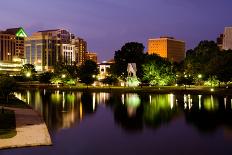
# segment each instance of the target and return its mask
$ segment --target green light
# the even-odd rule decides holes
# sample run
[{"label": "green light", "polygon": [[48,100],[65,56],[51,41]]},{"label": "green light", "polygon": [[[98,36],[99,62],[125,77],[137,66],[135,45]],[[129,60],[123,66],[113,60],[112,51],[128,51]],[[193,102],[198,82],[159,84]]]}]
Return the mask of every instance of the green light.
[{"label": "green light", "polygon": [[27,37],[27,35],[24,30],[25,29],[21,28],[17,31],[16,36],[19,37],[23,37],[21,38]]},{"label": "green light", "polygon": [[126,104],[131,107],[136,108],[140,106],[141,102],[140,97],[136,94],[128,94],[126,97]]}]

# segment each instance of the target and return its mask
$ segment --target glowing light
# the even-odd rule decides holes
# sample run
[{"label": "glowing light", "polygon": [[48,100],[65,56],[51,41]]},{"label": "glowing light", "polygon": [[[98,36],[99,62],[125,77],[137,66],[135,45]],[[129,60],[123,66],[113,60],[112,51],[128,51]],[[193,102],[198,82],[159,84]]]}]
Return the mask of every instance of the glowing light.
[{"label": "glowing light", "polygon": [[202,77],[201,73],[200,75],[199,73],[198,78],[201,79]]},{"label": "glowing light", "polygon": [[28,71],[26,74],[26,78],[27,76],[29,78],[31,75],[30,71],[29,73]]},{"label": "glowing light", "polygon": [[21,38],[27,37],[27,35],[24,30],[25,29],[21,28],[16,32],[16,36],[19,37],[23,37]]},{"label": "glowing light", "polygon": [[209,90],[212,92],[216,91],[212,88]]},{"label": "glowing light", "polygon": [[219,104],[218,100],[211,95],[211,96],[204,99],[204,108],[208,111],[214,111],[218,109],[219,108]]},{"label": "glowing light", "polygon": [[80,120],[82,120],[83,116],[83,111],[82,102],[80,102]]},{"label": "glowing light", "polygon": [[174,106],[174,95],[172,94],[170,94],[170,106],[172,110]]},{"label": "glowing light", "polygon": [[96,94],[94,92],[93,95],[93,112],[95,110],[96,106],[96,101],[95,103],[96,98]]},{"label": "glowing light", "polygon": [[201,101],[202,95],[198,95],[199,99],[199,111],[201,108]]},{"label": "glowing light", "polygon": [[224,98],[224,104],[226,110],[227,98]]},{"label": "glowing light", "polygon": [[62,74],[62,78],[66,78],[66,75],[64,74]]}]

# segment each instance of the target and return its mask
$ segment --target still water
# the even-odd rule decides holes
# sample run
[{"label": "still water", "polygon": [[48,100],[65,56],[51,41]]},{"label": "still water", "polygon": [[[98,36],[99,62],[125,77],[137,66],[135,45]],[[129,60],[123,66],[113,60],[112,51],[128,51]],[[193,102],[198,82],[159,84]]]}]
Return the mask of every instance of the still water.
[{"label": "still water", "polygon": [[86,155],[90,154],[113,155],[128,155],[132,154],[157,155],[181,154],[192,155],[198,154],[223,155],[232,155],[232,96],[192,95],[188,94],[184,95],[170,94],[149,94],[145,93],[137,94],[130,93],[126,94],[115,93],[97,93],[79,92],[38,90],[36,91],[27,91],[19,93],[15,93],[17,97],[29,104],[42,115],[49,129],[53,143],[53,146],[26,148],[6,150],[0,151],[0,155]]}]

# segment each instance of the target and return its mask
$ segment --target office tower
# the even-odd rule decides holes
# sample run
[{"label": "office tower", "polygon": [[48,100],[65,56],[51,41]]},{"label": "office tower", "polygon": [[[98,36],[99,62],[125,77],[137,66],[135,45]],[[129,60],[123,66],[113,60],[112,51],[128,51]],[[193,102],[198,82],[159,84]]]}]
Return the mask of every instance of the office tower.
[{"label": "office tower", "polygon": [[27,63],[34,64],[36,68],[36,70],[41,71],[52,71],[57,63],[62,63],[66,65],[81,64],[84,62],[86,49],[87,49],[87,45],[86,41],[83,40],[85,39],[77,38],[71,33],[66,30],[60,29],[55,29],[53,30],[39,31],[35,33],[31,36],[26,39],[25,46],[25,54],[27,59]]},{"label": "office tower", "polygon": [[223,41],[222,49],[225,50],[232,50],[232,27],[225,27]]},{"label": "office tower", "polygon": [[91,52],[87,52],[85,55],[85,59],[87,60],[91,60],[97,63],[97,53]]},{"label": "office tower", "polygon": [[184,60],[185,58],[185,42],[183,41],[177,40],[172,37],[159,37],[161,38],[153,39],[149,39],[148,42],[148,54],[156,54],[164,58],[166,58],[170,61],[175,62],[180,62]]},{"label": "office tower", "polygon": [[24,40],[27,36],[23,28],[19,27],[21,28],[11,28],[4,31],[0,31],[0,61],[3,61],[12,62],[15,57],[23,59],[24,57]]}]

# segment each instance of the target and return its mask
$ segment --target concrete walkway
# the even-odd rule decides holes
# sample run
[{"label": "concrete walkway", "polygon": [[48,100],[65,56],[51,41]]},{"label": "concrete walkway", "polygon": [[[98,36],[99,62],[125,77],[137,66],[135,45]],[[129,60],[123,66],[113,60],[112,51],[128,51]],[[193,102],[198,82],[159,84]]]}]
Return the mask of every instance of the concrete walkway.
[{"label": "concrete walkway", "polygon": [[46,125],[42,118],[35,111],[31,109],[8,108],[7,108],[5,109],[14,110],[16,119],[16,128],[17,134],[15,137],[8,139],[0,139],[0,149],[12,148],[23,147],[36,146],[40,146],[51,145],[52,144],[50,136]]}]

